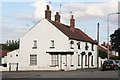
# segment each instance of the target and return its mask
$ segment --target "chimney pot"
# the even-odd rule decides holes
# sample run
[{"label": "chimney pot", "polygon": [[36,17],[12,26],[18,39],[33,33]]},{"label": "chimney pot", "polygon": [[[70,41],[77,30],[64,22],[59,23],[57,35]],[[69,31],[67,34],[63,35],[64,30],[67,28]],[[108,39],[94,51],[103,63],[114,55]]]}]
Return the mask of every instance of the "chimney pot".
[{"label": "chimney pot", "polygon": [[72,14],[71,19],[74,19],[74,16]]},{"label": "chimney pot", "polygon": [[107,43],[103,42],[104,45]]},{"label": "chimney pot", "polygon": [[59,15],[59,12],[56,12],[56,15]]},{"label": "chimney pot", "polygon": [[49,10],[50,9],[48,4],[47,6],[47,10]]},{"label": "chimney pot", "polygon": [[56,12],[55,19],[56,22],[60,22],[60,17],[59,12]]}]

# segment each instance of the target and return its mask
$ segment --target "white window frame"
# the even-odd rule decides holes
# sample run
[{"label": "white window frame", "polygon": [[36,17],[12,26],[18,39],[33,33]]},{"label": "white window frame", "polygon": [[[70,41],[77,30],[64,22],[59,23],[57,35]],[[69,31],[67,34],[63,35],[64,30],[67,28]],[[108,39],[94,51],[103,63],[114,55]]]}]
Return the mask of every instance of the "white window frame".
[{"label": "white window frame", "polygon": [[81,49],[80,42],[77,43],[78,49]]},{"label": "white window frame", "polygon": [[80,66],[80,55],[78,53],[78,66]]},{"label": "white window frame", "polygon": [[51,67],[59,66],[59,55],[57,54],[51,54]]},{"label": "white window frame", "polygon": [[37,55],[33,54],[31,54],[30,57],[30,66],[36,66],[37,64]]},{"label": "white window frame", "polygon": [[74,41],[70,41],[70,49],[74,49]]},{"label": "white window frame", "polygon": [[51,40],[51,43],[50,48],[55,48],[55,45],[54,42],[55,44],[54,40]]},{"label": "white window frame", "polygon": [[37,40],[34,40],[33,43],[33,49],[36,49],[37,47]]},{"label": "white window frame", "polygon": [[71,53],[71,67],[73,67],[74,66],[73,61],[73,55]]}]

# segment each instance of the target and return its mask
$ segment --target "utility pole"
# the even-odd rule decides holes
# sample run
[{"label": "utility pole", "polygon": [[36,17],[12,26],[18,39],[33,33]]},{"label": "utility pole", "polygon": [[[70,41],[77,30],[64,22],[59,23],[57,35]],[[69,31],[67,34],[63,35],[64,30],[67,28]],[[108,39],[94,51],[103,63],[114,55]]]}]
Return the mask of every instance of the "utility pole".
[{"label": "utility pole", "polygon": [[59,12],[61,15],[61,9],[62,5],[60,3],[60,8]]},{"label": "utility pole", "polygon": [[118,3],[118,28],[120,28],[120,0]]},{"label": "utility pole", "polygon": [[97,43],[98,41],[97,50],[97,68],[99,68],[99,22],[97,25]]}]

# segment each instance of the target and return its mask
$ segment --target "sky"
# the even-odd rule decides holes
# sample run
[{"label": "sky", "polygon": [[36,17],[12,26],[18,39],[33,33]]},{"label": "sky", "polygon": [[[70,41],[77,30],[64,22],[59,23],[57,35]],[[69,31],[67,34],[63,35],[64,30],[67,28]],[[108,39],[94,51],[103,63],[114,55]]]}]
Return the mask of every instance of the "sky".
[{"label": "sky", "polygon": [[[75,19],[75,27],[80,29],[88,35],[95,40],[96,38],[97,40],[97,23],[100,23],[100,43],[108,41],[107,40],[107,18],[109,14],[118,12],[118,0],[73,0],[75,1],[64,0],[58,1],[60,0],[3,0],[0,4],[0,43],[4,43],[8,40],[12,40],[12,39],[16,40],[19,39],[31,28],[40,20],[45,17],[44,16],[47,3],[49,5],[52,12],[52,20],[54,20],[54,16],[56,12],[60,12],[61,18],[61,23],[68,24],[69,26],[71,14],[73,15],[74,15]],[[118,27],[118,15],[116,14],[112,15],[110,15],[109,18],[110,34],[112,34]],[[60,9],[60,4],[62,5]],[[73,12],[71,13],[70,15],[70,12]]]}]

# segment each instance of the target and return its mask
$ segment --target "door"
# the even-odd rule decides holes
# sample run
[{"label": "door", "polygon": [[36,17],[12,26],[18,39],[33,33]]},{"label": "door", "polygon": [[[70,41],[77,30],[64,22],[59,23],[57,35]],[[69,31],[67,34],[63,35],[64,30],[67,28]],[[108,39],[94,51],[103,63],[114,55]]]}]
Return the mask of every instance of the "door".
[{"label": "door", "polygon": [[9,71],[18,71],[18,63],[9,63]]},{"label": "door", "polygon": [[65,69],[67,65],[67,55],[61,55],[61,70],[65,70]]}]

